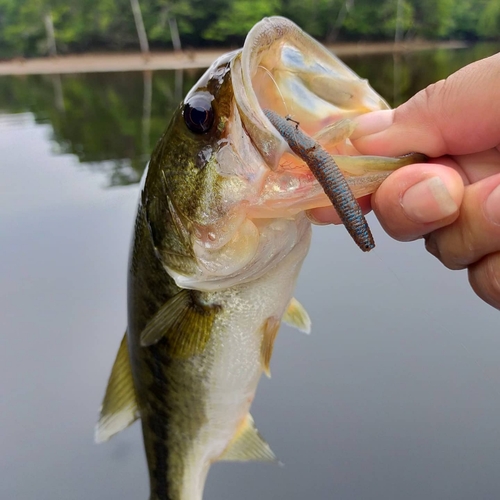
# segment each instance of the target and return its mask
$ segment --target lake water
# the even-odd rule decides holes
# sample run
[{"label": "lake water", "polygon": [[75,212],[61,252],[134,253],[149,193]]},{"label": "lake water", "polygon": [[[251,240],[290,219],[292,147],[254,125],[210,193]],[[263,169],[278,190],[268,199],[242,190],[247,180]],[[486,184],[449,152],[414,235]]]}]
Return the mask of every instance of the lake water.
[{"label": "lake water", "polygon": [[[7,500],[145,500],[148,496],[147,474],[139,425],[135,425],[103,445],[93,444],[93,429],[111,366],[126,324],[126,272],[128,248],[138,193],[138,181],[149,154],[177,104],[199,76],[199,72],[158,72],[152,73],[97,74],[0,78],[0,498]],[[422,241],[404,244],[390,240],[370,215],[377,248],[369,254],[360,253],[342,227],[315,227],[312,247],[301,274],[296,294],[312,316],[313,332],[309,337],[283,326],[277,341],[272,362],[273,379],[262,380],[252,411],[259,428],[285,466],[254,464],[217,464],[210,470],[204,500],[326,499],[345,500],[498,500],[500,496],[500,337],[498,312],[481,302],[468,287],[466,273],[448,271],[424,251]],[[475,59],[494,53],[499,47],[480,45],[468,49],[350,58],[345,61],[394,104]]]}]

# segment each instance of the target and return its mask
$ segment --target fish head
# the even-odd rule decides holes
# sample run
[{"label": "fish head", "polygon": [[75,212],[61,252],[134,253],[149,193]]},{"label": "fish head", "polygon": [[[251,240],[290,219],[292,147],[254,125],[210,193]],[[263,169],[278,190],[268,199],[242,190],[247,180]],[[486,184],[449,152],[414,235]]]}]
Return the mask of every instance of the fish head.
[{"label": "fish head", "polygon": [[156,146],[144,176],[141,197],[150,233],[157,256],[180,287],[207,291],[232,284],[243,279],[239,273],[256,255],[260,239],[260,230],[246,215],[252,199],[258,198],[259,182],[254,182],[257,175],[263,176],[269,169],[242,124],[234,97],[234,87],[232,81],[232,62],[242,50],[236,50],[217,59],[189,92],[174,114],[168,127]]},{"label": "fish head", "polygon": [[[289,20],[279,17],[262,19],[248,34],[243,49],[229,53],[215,61],[184,99],[152,155],[142,196],[155,247],[165,267],[180,287],[207,291],[255,279],[301,245],[307,251],[310,229],[304,210],[331,204],[305,163],[292,154],[287,143],[267,118],[263,110],[270,109],[281,115],[290,117],[307,135],[323,137],[322,144],[332,155],[354,155],[356,151],[348,139],[352,129],[347,126],[341,134],[322,133],[338,123],[370,111],[389,108],[387,103],[363,80],[325,48]],[[368,169],[352,172],[345,176],[356,176],[358,189],[353,193],[357,196],[372,193],[376,186],[372,181],[362,182],[373,173]]]}]

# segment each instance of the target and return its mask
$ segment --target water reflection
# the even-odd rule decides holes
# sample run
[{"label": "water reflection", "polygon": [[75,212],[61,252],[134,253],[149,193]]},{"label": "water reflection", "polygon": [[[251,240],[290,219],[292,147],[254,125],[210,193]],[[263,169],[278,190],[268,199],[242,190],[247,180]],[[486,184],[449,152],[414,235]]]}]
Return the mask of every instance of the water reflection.
[{"label": "water reflection", "polygon": [[348,58],[344,58],[345,62],[361,76],[368,79],[373,87],[388,101],[391,106],[397,106],[431,83],[445,78],[462,67],[474,61],[491,55],[500,50],[498,44],[481,43],[462,49],[451,50],[443,49],[395,54],[370,55]]},{"label": "water reflection", "polygon": [[[127,185],[138,181],[153,147],[163,131],[173,111],[186,93],[194,85],[202,71],[171,71],[112,73],[15,77],[0,77],[0,110],[7,113],[32,112],[37,122],[50,124],[53,131],[52,137],[60,154],[69,153],[76,155],[80,163],[87,164],[92,170],[101,171],[104,167],[108,175],[108,186]],[[393,55],[374,55],[345,58],[346,62],[359,74],[369,79],[374,88],[394,106],[399,104],[430,83],[445,77],[469,62],[495,53],[497,46],[490,44],[479,44],[467,49],[426,51]]]},{"label": "water reflection", "polygon": [[32,112],[37,123],[49,123],[53,129],[52,137],[60,154],[70,153],[77,156],[80,163],[88,164],[90,169],[99,170],[103,168],[102,162],[113,162],[113,168],[105,167],[109,175],[109,185],[123,185],[137,182],[154,145],[164,129],[172,113],[184,95],[196,81],[200,72],[161,71],[141,73],[137,72],[110,74],[40,75],[22,77],[0,77],[0,110],[5,113]]}]

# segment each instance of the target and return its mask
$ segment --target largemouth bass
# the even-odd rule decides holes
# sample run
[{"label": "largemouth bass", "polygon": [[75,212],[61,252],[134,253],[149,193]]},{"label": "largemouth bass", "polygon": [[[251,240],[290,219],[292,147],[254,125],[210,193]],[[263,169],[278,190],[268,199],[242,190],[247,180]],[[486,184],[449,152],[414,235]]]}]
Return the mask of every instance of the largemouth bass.
[{"label": "largemouth bass", "polygon": [[366,83],[332,54],[287,19],[276,17],[262,20],[249,33],[242,50],[234,51],[216,60],[184,99],[154,150],[143,181],[130,256],[128,286],[128,327],[113,367],[96,431],[97,441],[105,441],[140,417],[150,477],[150,500],[201,500],[208,467],[217,460],[253,460],[276,461],[275,455],[257,431],[249,411],[262,372],[269,374],[273,345],[282,319],[308,332],[311,320],[291,294],[310,243],[311,224],[303,211],[331,203],[304,160],[300,159],[264,114],[263,108],[298,121],[302,132],[314,138],[335,159],[356,198],[372,193],[395,168],[421,159],[413,156],[397,159],[359,156],[349,140],[354,127],[351,118],[369,111],[387,108],[386,102]]}]

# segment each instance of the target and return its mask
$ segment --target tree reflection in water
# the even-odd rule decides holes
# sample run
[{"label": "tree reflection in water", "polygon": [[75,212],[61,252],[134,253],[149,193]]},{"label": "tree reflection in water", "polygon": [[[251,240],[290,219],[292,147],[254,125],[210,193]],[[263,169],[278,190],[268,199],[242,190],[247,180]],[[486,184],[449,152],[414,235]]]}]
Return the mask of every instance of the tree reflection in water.
[{"label": "tree reflection in water", "polygon": [[22,77],[0,77],[0,113],[32,112],[37,123],[49,123],[52,128],[52,137],[58,153],[76,155],[81,163],[92,169],[109,171],[109,186],[124,185],[138,182],[150,155],[152,148],[164,130],[173,112],[179,104],[182,97],[194,84],[200,75],[200,71],[191,72],[175,71],[104,73],[69,75],[38,75]]},{"label": "tree reflection in water", "polygon": [[[76,155],[80,163],[93,170],[107,172],[109,186],[133,184],[139,181],[153,147],[167,125],[174,110],[203,72],[198,70],[184,71],[169,71],[55,75],[13,76],[0,77],[0,114],[30,112],[34,115],[36,122],[50,124],[53,130],[52,137],[58,153]],[[479,44],[468,49],[448,50],[433,50],[398,54],[370,55],[345,58],[346,63],[364,78],[368,78],[372,86],[392,105],[398,105],[429,84],[447,76],[454,71],[472,61],[495,53],[499,47],[492,44]]]}]

